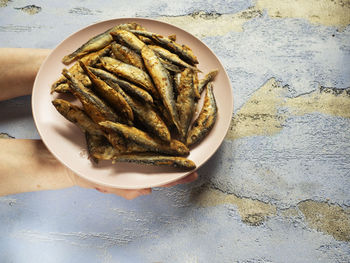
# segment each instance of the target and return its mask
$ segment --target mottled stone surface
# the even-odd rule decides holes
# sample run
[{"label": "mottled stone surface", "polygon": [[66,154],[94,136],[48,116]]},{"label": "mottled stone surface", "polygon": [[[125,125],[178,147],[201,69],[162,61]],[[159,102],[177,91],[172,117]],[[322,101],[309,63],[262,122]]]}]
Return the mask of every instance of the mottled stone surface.
[{"label": "mottled stone surface", "polygon": [[[200,179],[192,184],[165,189],[154,189],[152,195],[128,201],[115,196],[105,195],[92,190],[74,188],[57,191],[18,194],[0,198],[0,262],[350,262],[350,86],[350,1],[333,0],[289,1],[258,0],[254,1],[233,0],[227,1],[164,1],[72,1],[38,1],[34,2],[22,1],[0,1],[0,47],[17,47],[53,48],[69,35],[82,27],[102,20],[120,17],[149,17],[177,25],[198,37],[214,51],[223,64],[231,80],[234,96],[234,113],[229,131],[222,145],[212,158],[199,171]],[[31,115],[30,96],[0,103],[0,132],[16,138],[39,138]]]}]

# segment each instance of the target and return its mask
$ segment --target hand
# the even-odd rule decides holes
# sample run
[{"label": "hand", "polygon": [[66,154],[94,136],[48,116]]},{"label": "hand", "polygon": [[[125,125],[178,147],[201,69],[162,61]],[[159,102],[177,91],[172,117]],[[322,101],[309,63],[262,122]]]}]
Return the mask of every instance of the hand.
[{"label": "hand", "polygon": [[[103,186],[96,184],[85,179],[73,173],[69,170],[68,172],[69,176],[73,182],[73,184],[84,188],[95,189],[100,192],[105,193],[114,194],[118,196],[120,196],[126,199],[131,200],[143,195],[147,195],[151,193],[152,189],[151,188],[137,189],[121,189]],[[198,174],[197,172],[193,172],[185,177],[171,183],[164,185],[160,187],[167,187],[176,186],[174,185],[189,183],[194,181],[198,178]]]},{"label": "hand", "polygon": [[[41,140],[15,139],[0,139],[0,196],[28,192],[43,190],[50,190],[61,189],[74,186],[78,186],[97,190],[104,193],[112,193],[130,200],[142,195],[150,194],[152,190],[150,188],[133,190],[120,189],[102,186],[91,182],[78,176],[58,161],[48,150]],[[179,184],[193,182],[199,175],[195,172],[187,176],[174,182],[162,186],[169,187]]]}]

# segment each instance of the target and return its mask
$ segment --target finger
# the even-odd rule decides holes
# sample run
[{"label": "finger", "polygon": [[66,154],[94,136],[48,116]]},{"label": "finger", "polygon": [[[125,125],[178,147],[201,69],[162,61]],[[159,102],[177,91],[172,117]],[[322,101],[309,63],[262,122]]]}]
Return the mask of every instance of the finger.
[{"label": "finger", "polygon": [[115,192],[112,193],[123,197],[128,200],[131,200],[143,195],[146,195],[151,194],[152,190],[149,188],[145,189],[131,190],[121,190],[121,193],[119,190],[121,189],[119,189]]},{"label": "finger", "polygon": [[198,173],[196,172],[194,172],[192,173],[187,176],[176,181],[172,182],[168,184],[163,185],[160,187],[171,187],[176,185],[181,184],[189,183],[195,181],[198,177]]},{"label": "finger", "polygon": [[114,195],[120,196],[126,199],[131,200],[143,195],[147,195],[151,193],[153,191],[149,188],[143,189],[130,190],[128,189],[122,189],[103,187],[95,187],[95,189],[103,193],[116,194]]}]

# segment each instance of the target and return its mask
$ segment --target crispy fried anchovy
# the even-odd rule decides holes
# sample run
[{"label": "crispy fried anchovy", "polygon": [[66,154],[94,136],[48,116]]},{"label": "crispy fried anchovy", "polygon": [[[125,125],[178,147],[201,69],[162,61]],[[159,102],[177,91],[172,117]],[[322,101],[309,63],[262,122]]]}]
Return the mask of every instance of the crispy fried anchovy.
[{"label": "crispy fried anchovy", "polygon": [[194,83],[193,75],[195,74],[191,68],[187,68],[181,73],[180,82],[178,88],[178,94],[176,104],[178,110],[179,116],[179,121],[181,129],[180,136],[181,134],[181,141],[186,141],[186,138],[188,130],[196,109],[196,87]]},{"label": "crispy fried anchovy", "polygon": [[89,69],[84,63],[80,61],[80,65],[88,76],[94,85],[94,90],[106,101],[115,109],[122,114],[125,119],[129,121],[130,122],[128,122],[131,126],[134,118],[133,113],[133,112],[131,108],[125,99],[119,92],[112,88],[103,81],[93,74]]},{"label": "crispy fried anchovy", "polygon": [[177,55],[171,52],[166,49],[159,46],[153,45],[149,45],[150,48],[158,55],[162,58],[167,60],[175,64],[186,68],[190,68],[194,70],[195,71],[200,71],[199,69],[193,66],[192,66],[184,61]]},{"label": "crispy fried anchovy", "polygon": [[160,62],[162,63],[163,67],[169,71],[173,72],[178,73],[182,72],[182,68],[181,70],[178,65],[173,64],[167,60],[160,57],[159,58]]},{"label": "crispy fried anchovy", "polygon": [[134,111],[137,118],[147,129],[149,131],[153,134],[157,136],[162,140],[166,142],[170,142],[171,140],[171,135],[169,130],[167,126],[160,116],[157,113],[149,104],[143,104],[130,98],[131,100],[130,104]]},{"label": "crispy fried anchovy", "polygon": [[138,163],[147,165],[162,166],[169,166],[177,168],[179,168],[187,170],[191,170],[196,168],[196,166],[194,162],[188,159],[183,157],[165,156],[146,154],[136,154],[138,155],[132,154],[125,154],[121,155],[117,155],[114,157],[114,161],[121,162],[125,162]]},{"label": "crispy fried anchovy", "polygon": [[123,136],[111,129],[102,128],[105,132],[105,134],[104,134],[107,139],[113,146],[119,155],[120,154],[137,153],[146,152],[149,150],[148,149],[140,145],[139,145],[132,141],[128,140],[126,140]]},{"label": "crispy fried anchovy", "polygon": [[104,70],[95,68],[89,67],[90,71],[91,71],[97,76],[103,80],[107,82],[108,81],[114,83],[118,85],[127,93],[134,97],[147,103],[151,104],[153,103],[153,99],[151,95],[148,92],[141,88],[128,82],[129,81],[122,80],[117,77],[114,75]]},{"label": "crispy fried anchovy", "polygon": [[153,80],[160,96],[163,104],[167,110],[171,118],[172,122],[180,133],[180,128],[178,115],[175,103],[174,96],[173,85],[168,72],[163,66],[153,51],[146,46],[142,49],[141,54],[144,60],[145,65]]},{"label": "crispy fried anchovy", "polygon": [[125,30],[117,30],[110,33],[116,41],[126,45],[137,52],[141,53],[140,52],[144,45],[145,47],[145,43],[142,41],[135,35],[129,31]]},{"label": "crispy fried anchovy", "polygon": [[197,143],[203,139],[210,131],[213,127],[215,123],[217,116],[217,106],[216,101],[214,96],[212,82],[209,82],[206,87],[206,93],[203,106],[199,115],[192,126],[192,127],[188,134],[186,145],[191,146]]},{"label": "crispy fried anchovy", "polygon": [[152,82],[152,80],[148,74],[144,71],[138,68],[115,59],[108,57],[104,57],[100,59],[103,64],[103,67],[109,71],[134,83],[141,86],[153,96],[158,96],[158,93]]},{"label": "crispy fried anchovy", "polygon": [[144,148],[131,142],[127,142],[121,137],[115,133],[109,133],[102,136],[87,134],[86,135],[87,142],[88,146],[88,151],[90,156],[96,162],[99,160],[113,160],[117,156],[124,154],[132,154],[136,153],[138,154],[143,153],[148,150]]},{"label": "crispy fried anchovy", "polygon": [[119,92],[125,99],[133,110],[134,114],[139,121],[153,134],[159,137],[162,141],[170,142],[171,138],[170,132],[167,126],[159,115],[154,111],[152,106],[149,104],[142,103],[134,99],[129,96],[120,88],[118,84],[115,83],[109,79],[105,80],[108,84]]},{"label": "crispy fried anchovy", "polygon": [[93,52],[84,56],[81,58],[79,59],[86,65],[93,66],[98,63],[101,57],[106,56],[111,53],[111,45],[112,44],[108,45],[104,48],[95,52]]},{"label": "crispy fried anchovy", "polygon": [[123,122],[124,120],[119,117],[109,106],[87,88],[80,82],[73,77],[67,70],[68,69],[63,69],[62,73],[68,80],[70,85],[71,91],[75,97],[77,97],[81,102],[83,106],[85,111],[91,118],[94,122],[98,123],[102,121],[108,120],[113,121]]},{"label": "crispy fried anchovy", "polygon": [[[151,45],[149,44],[153,44],[153,42],[150,38],[139,35],[136,36],[140,39],[140,40],[146,44]],[[137,25],[135,29],[135,30],[146,31],[148,31],[145,28],[140,25]]]},{"label": "crispy fried anchovy", "polygon": [[151,38],[152,39],[157,43],[174,52],[191,64],[198,64],[198,61],[196,57],[193,53],[191,49],[185,45],[180,45],[172,40],[161,35],[145,31],[133,30],[128,30],[131,32],[135,34],[140,35]]},{"label": "crispy fried anchovy", "polygon": [[198,71],[194,71],[193,76],[193,81],[195,96],[196,100],[198,101],[201,97],[200,93],[198,91],[198,86],[199,82],[198,77]]},{"label": "crispy fried anchovy", "polygon": [[117,43],[113,43],[112,46],[112,51],[113,53],[115,58],[123,62],[134,66],[144,71],[146,70],[141,56],[134,51],[128,48]]},{"label": "crispy fried anchovy", "polygon": [[165,143],[157,139],[152,137],[147,133],[139,129],[118,123],[113,122],[109,121],[99,122],[100,126],[107,131],[114,131],[122,135],[125,139],[133,142],[153,152],[157,152],[172,155],[189,155],[189,150],[185,145],[179,141],[173,139],[169,143]]},{"label": "crispy fried anchovy", "polygon": [[108,131],[104,130],[105,132],[105,137],[118,153],[119,154],[123,153],[127,153],[127,143],[125,139],[119,134],[115,132],[111,131]]},{"label": "crispy fried anchovy", "polygon": [[[86,132],[90,136],[91,142],[87,144],[90,148],[90,152],[93,152],[92,157],[99,159],[109,159],[116,154],[138,152],[144,152],[148,149],[139,146],[134,143],[130,142],[126,142],[124,138],[117,133],[113,132],[106,133],[102,131],[99,125],[92,121],[88,115],[84,111],[84,110],[73,104],[67,101],[60,99],[56,99],[52,101],[52,102],[56,109],[68,120],[80,127],[82,131]],[[113,150],[109,148],[113,145]],[[98,142],[101,144],[99,146]]]},{"label": "crispy fried anchovy", "polygon": [[96,163],[100,160],[112,160],[118,162],[125,162],[138,163],[147,165],[162,166],[168,166],[190,170],[196,168],[196,166],[194,162],[186,158],[182,157],[166,156],[156,155],[149,153],[139,153],[135,154],[121,153],[116,150],[106,139],[104,136],[92,135],[87,132],[85,132],[88,149],[89,155]]},{"label": "crispy fried anchovy", "polygon": [[74,61],[75,60],[91,52],[93,52],[101,49],[105,47],[110,44],[113,40],[113,37],[109,34],[116,31],[120,29],[134,29],[136,28],[136,24],[131,23],[129,24],[124,24],[118,25],[94,37],[90,39],[80,47],[76,50],[70,54],[65,56],[62,60],[63,63],[67,65]]},{"label": "crispy fried anchovy", "polygon": [[102,136],[103,134],[102,130],[100,128],[96,123],[92,121],[88,115],[84,112],[84,110],[73,104],[69,102],[62,99],[56,99],[52,101],[52,103],[59,113],[66,118],[66,119],[75,124],[79,127],[84,131],[86,131],[93,135],[97,135]]},{"label": "crispy fried anchovy", "polygon": [[[111,45],[108,45],[108,46],[100,50],[86,55],[80,59],[85,65],[93,66],[99,61],[100,57],[105,56],[109,53],[111,49]],[[68,70],[72,75],[74,77],[80,81],[85,86],[90,86],[91,82],[87,75],[86,75],[81,67],[78,62],[68,69]],[[61,93],[65,91],[65,89],[62,89],[62,85],[60,88],[59,86],[67,82],[67,79],[63,76],[62,76],[52,85],[51,90],[51,92],[55,91],[56,92]]]},{"label": "crispy fried anchovy", "polygon": [[214,70],[213,70],[208,73],[200,80],[199,79],[198,87],[198,91],[200,95],[202,93],[204,89],[208,82],[213,81],[216,76],[218,72],[218,70],[216,69]]}]

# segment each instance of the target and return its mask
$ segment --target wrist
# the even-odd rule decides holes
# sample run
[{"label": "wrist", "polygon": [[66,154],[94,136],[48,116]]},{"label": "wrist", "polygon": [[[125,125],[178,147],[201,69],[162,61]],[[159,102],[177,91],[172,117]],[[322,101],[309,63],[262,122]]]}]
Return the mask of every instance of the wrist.
[{"label": "wrist", "polygon": [[34,81],[37,73],[42,63],[51,51],[52,50],[46,49],[15,48],[0,48],[0,60],[2,61],[2,65],[0,65],[0,100],[5,100],[20,96],[30,95],[32,91]]}]

